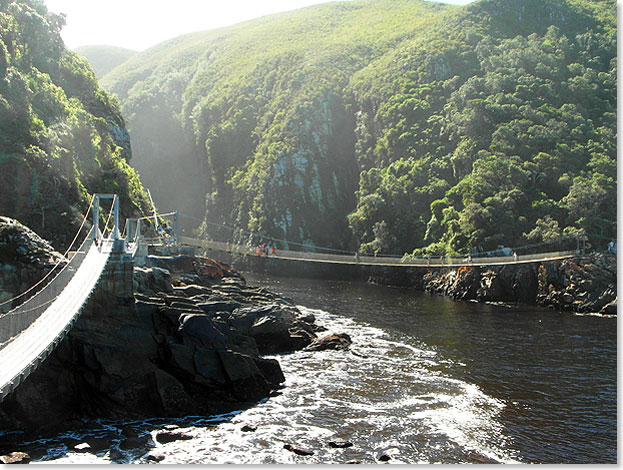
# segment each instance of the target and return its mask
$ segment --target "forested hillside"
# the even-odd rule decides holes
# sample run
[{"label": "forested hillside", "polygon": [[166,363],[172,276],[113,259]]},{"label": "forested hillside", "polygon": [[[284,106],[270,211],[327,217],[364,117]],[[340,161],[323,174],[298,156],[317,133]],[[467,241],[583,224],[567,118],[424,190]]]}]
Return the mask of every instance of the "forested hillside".
[{"label": "forested hillside", "polygon": [[76,53],[86,58],[95,73],[96,77],[100,78],[118,66],[137,53],[137,51],[119,47],[103,45],[90,45],[88,46],[82,46],[75,49]]},{"label": "forested hillside", "polygon": [[[160,206],[204,217],[203,232],[218,239],[247,239],[251,233],[297,242],[376,253],[464,253],[468,249],[488,249],[537,243],[585,230],[591,243],[599,245],[616,236],[616,3],[612,0],[480,0],[464,8],[415,0],[370,0],[332,3],[263,18],[227,28],[179,37],[138,54],[104,77],[102,84],[119,96],[131,132],[135,155],[133,162]],[[213,224],[236,226],[236,234]]]},{"label": "forested hillside", "polygon": [[58,249],[64,248],[71,240],[81,222],[93,192],[116,193],[121,196],[121,207],[126,215],[137,214],[146,201],[143,189],[136,173],[127,162],[130,157],[129,137],[116,100],[99,88],[95,77],[86,60],[65,49],[59,33],[65,18],[48,12],[41,0],[1,0],[0,5],[0,214],[15,218],[34,229],[42,236],[54,241]]}]

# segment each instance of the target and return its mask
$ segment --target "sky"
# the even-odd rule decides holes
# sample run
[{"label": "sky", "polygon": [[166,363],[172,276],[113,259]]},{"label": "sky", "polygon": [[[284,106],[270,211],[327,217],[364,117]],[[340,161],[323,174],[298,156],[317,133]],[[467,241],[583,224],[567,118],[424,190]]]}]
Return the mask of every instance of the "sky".
[{"label": "sky", "polygon": [[[44,0],[48,9],[56,13],[66,13],[66,25],[63,29],[62,36],[67,47],[71,49],[85,45],[111,45],[140,51],[166,40],[183,34],[227,26],[270,14],[297,9],[324,2],[328,0],[160,0],[107,0],[103,2],[96,2],[81,0]],[[474,0],[446,0],[443,2],[464,5]]]}]

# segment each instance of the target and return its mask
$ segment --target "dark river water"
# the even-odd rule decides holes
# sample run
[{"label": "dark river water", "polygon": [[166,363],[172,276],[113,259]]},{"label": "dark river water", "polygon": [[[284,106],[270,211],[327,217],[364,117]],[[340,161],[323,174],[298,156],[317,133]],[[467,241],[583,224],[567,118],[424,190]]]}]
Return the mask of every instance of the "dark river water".
[{"label": "dark river water", "polygon": [[[154,442],[148,452],[164,457],[163,463],[344,463],[352,460],[377,464],[379,455],[387,454],[393,463],[617,463],[617,318],[560,313],[534,307],[461,303],[419,292],[356,283],[261,277],[247,274],[249,284],[261,285],[290,298],[331,332],[347,332],[354,341],[350,351],[301,352],[277,356],[288,381],[282,393],[250,409],[223,416],[135,422],[88,422],[86,428],[32,444],[46,450],[39,460],[61,463],[145,462],[145,450],[103,451],[97,455],[68,451],[68,442],[117,433],[125,428],[152,435],[166,424],[175,424],[194,439],[161,444]],[[282,448],[287,443],[314,451],[314,456],[298,456]],[[347,449],[331,449],[327,442],[338,439],[354,443]],[[255,432],[241,432],[244,423],[258,428]]]}]

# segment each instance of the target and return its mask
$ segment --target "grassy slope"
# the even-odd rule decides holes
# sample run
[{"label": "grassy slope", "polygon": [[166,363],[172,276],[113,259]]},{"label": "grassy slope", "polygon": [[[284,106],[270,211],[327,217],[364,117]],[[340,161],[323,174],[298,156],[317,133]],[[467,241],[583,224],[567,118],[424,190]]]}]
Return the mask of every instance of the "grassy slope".
[{"label": "grassy slope", "polygon": [[118,47],[103,45],[88,45],[76,48],[75,52],[88,60],[93,70],[99,79],[137,53],[137,51],[129,49]]}]

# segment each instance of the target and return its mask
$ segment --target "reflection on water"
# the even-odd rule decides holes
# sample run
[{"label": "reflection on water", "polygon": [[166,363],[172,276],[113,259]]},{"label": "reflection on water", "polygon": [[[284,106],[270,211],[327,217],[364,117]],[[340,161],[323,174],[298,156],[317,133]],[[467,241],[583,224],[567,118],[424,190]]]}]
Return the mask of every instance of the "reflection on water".
[{"label": "reflection on water", "polygon": [[[210,419],[154,420],[138,423],[92,423],[90,433],[109,436],[112,445],[96,454],[67,452],[68,443],[84,439],[85,431],[37,444],[55,462],[92,463],[114,460],[118,462],[145,462],[148,454],[164,459],[161,463],[343,463],[354,460],[374,464],[383,453],[391,457],[390,463],[543,462],[616,463],[616,319],[556,313],[540,309],[453,302],[417,292],[352,283],[253,277],[249,283],[262,284],[293,299],[331,332],[346,332],[354,339],[351,351],[300,352],[277,356],[288,379],[282,393],[248,410]],[[130,427],[149,438],[147,448],[119,449],[120,433]],[[175,424],[193,439],[160,444],[152,437],[166,424]],[[283,449],[284,443],[311,450],[312,456],[300,456]],[[352,448],[332,449],[327,443],[337,440],[353,442]],[[254,432],[243,432],[243,424],[257,428]]]}]

